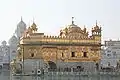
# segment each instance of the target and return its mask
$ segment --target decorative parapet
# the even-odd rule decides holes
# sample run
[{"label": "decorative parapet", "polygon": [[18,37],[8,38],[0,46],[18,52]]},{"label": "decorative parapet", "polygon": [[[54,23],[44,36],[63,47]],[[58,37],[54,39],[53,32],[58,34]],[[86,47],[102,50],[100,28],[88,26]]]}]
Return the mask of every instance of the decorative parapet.
[{"label": "decorative parapet", "polygon": [[50,38],[43,37],[45,38],[40,37],[42,38],[34,38],[28,39],[30,38],[26,39],[28,38],[24,39],[23,40],[21,43],[26,44],[31,44],[29,43],[36,44],[54,44],[58,45],[56,44],[63,45],[100,45],[100,42],[96,40],[88,39],[84,40],[86,39],[77,40],[73,39],[75,40],[71,40],[66,38],[67,39],[61,38],[52,38],[48,37]]}]

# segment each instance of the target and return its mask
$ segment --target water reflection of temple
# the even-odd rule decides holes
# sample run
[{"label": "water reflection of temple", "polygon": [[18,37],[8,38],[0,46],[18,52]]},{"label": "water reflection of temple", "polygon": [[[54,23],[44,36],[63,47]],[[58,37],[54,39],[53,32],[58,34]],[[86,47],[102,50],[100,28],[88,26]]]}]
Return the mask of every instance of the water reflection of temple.
[{"label": "water reflection of temple", "polygon": [[85,26],[83,29],[76,25],[72,19],[72,23],[64,28],[65,29],[60,30],[60,34],[57,36],[48,36],[43,34],[45,33],[38,33],[37,30],[38,30],[37,26],[33,21],[33,23],[25,32],[23,37],[21,38],[18,50],[18,53],[17,60],[24,61],[24,70],[28,70],[26,71],[32,70],[36,68],[42,68],[40,67],[47,68],[84,68],[84,70],[91,70],[91,71],[95,70],[96,65],[99,69],[99,62],[101,58],[100,54],[101,46],[101,26],[100,28],[96,22],[96,25],[92,28],[91,33],[92,33],[90,36]]}]

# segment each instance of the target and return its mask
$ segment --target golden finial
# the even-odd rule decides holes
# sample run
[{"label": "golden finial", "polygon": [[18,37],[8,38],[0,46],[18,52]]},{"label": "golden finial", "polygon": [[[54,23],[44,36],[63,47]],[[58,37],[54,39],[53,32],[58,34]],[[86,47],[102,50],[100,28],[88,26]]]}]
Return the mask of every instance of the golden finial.
[{"label": "golden finial", "polygon": [[84,24],[84,29],[83,30],[85,34],[86,32],[86,28]]},{"label": "golden finial", "polygon": [[37,26],[34,21],[34,17],[33,19],[33,24],[31,26],[32,31],[34,31],[34,32],[38,30]]},{"label": "golden finial", "polygon": [[36,27],[36,25],[34,21],[34,16],[33,19],[33,23],[31,27]]},{"label": "golden finial", "polygon": [[73,22],[74,17],[72,17],[72,24],[74,24],[74,20]]},{"label": "golden finial", "polygon": [[96,21],[96,27],[97,25],[97,19]]}]

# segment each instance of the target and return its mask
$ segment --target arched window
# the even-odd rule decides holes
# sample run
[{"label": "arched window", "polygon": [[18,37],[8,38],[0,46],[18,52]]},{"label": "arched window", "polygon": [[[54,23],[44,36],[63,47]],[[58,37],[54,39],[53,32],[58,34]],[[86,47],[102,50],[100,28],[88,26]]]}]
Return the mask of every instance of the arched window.
[{"label": "arched window", "polygon": [[87,52],[83,52],[83,57],[87,57]]},{"label": "arched window", "polygon": [[34,57],[34,53],[31,53],[31,57]]},{"label": "arched window", "polygon": [[12,51],[12,53],[16,53],[16,51]]},{"label": "arched window", "polygon": [[62,53],[62,57],[64,57],[64,53]]},{"label": "arched window", "polygon": [[75,57],[75,52],[72,52],[71,55],[71,57]]},{"label": "arched window", "polygon": [[108,66],[110,66],[110,62],[108,62]]}]

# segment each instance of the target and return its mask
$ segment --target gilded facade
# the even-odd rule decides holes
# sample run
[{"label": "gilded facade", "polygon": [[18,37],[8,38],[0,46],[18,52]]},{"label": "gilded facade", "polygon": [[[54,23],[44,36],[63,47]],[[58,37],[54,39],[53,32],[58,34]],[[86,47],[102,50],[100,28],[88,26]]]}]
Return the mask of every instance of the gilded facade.
[{"label": "gilded facade", "polygon": [[[74,65],[74,63],[79,64],[81,64],[78,66],[82,66],[80,65],[84,63],[86,64],[91,63],[95,64],[100,62],[101,57],[100,53],[101,49],[101,27],[98,26],[96,22],[96,25],[92,28],[91,32],[92,34],[90,35],[85,26],[83,29],[76,25],[72,19],[72,23],[66,27],[64,29],[60,30],[60,34],[57,36],[48,36],[43,34],[45,33],[38,33],[37,31],[38,29],[35,23],[33,22],[32,26],[29,27],[25,32],[23,36],[20,41],[20,43],[18,49],[18,54],[17,59],[23,61],[21,60],[34,59],[41,59],[45,62],[44,63],[48,64],[49,68],[56,67],[67,67],[64,65],[68,65],[68,68],[71,63],[73,67]],[[50,63],[52,64],[52,62],[54,66],[51,66]],[[67,63],[69,64],[66,64]],[[92,67],[92,64],[91,65]]]}]

